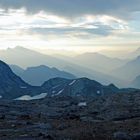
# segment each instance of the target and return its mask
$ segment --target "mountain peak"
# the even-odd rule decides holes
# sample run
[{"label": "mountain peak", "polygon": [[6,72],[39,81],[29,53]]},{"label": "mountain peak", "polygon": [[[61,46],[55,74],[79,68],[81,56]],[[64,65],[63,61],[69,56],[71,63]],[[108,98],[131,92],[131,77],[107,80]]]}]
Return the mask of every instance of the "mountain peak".
[{"label": "mountain peak", "polygon": [[106,57],[106,56],[101,54],[97,52],[87,52],[78,56],[102,56]]},{"label": "mountain peak", "polygon": [[8,65],[6,63],[0,60],[0,65]]},{"label": "mountain peak", "polygon": [[107,86],[113,89],[118,89],[117,85],[116,87],[113,83],[112,83]]},{"label": "mountain peak", "polygon": [[46,81],[53,78],[58,77],[66,78],[70,79],[77,78],[74,75],[68,72],[64,71],[62,71],[54,67],[51,68],[51,67],[44,65],[40,65],[38,66],[28,67],[24,70],[19,69],[16,67],[14,67],[12,68],[14,72],[18,75],[25,81],[30,84],[35,86],[39,86],[43,84]]},{"label": "mountain peak", "polygon": [[0,72],[1,74],[6,73],[10,71],[11,71],[10,67],[4,62],[0,60]]},{"label": "mountain peak", "polygon": [[0,96],[2,96],[2,98],[13,98],[21,95],[24,93],[21,90],[22,87],[30,87],[27,83],[22,80],[21,78],[14,74],[8,65],[2,61],[0,61]]},{"label": "mountain peak", "polygon": [[94,96],[92,97],[100,96],[106,94],[108,94],[117,93],[119,90],[116,86],[112,84],[108,86],[105,86],[101,84],[96,81],[88,79],[89,78],[82,78],[74,79],[68,80],[70,79],[58,78],[54,78],[49,80],[45,82],[42,86],[43,89],[47,89],[48,91],[47,90],[48,95],[53,96],[63,95],[66,96]]},{"label": "mountain peak", "polygon": [[21,46],[17,46],[14,48],[12,49],[23,50],[29,50],[26,48]]},{"label": "mountain peak", "polygon": [[27,67],[26,71],[27,70],[34,69],[49,69],[49,67],[45,65],[39,65],[39,66]]}]

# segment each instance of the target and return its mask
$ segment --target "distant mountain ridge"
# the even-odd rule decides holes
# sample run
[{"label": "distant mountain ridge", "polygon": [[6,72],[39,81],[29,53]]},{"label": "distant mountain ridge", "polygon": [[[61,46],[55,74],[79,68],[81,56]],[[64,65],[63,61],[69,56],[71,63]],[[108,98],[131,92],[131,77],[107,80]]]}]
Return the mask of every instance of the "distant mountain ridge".
[{"label": "distant mountain ridge", "polygon": [[134,51],[129,54],[129,56],[134,57],[136,57],[140,55],[140,47],[138,48]]},{"label": "distant mountain ridge", "polygon": [[82,65],[87,65],[88,68],[96,70],[100,72],[107,73],[108,73],[113,69],[117,68],[125,64],[127,61],[123,59],[116,58],[112,58],[99,53],[85,53],[80,55],[79,55],[75,57],[74,58],[75,62],[79,62]]},{"label": "distant mountain ridge", "polygon": [[86,77],[92,79],[96,79],[94,80],[101,82],[99,83],[106,84],[113,83],[117,85],[118,86],[122,87],[124,82],[126,81],[121,81],[121,80],[112,76],[109,75],[111,74],[105,74],[101,72],[94,70],[94,66],[92,67],[93,69],[87,68],[86,65],[75,64],[75,62],[73,62],[77,60],[68,61],[67,59],[61,59],[54,56],[46,55],[40,53],[32,50],[20,47],[17,47],[12,49],[2,50],[0,52],[0,59],[9,64],[17,65],[25,69],[25,68],[33,66],[45,65],[49,67],[54,67],[60,70],[66,71],[66,72],[70,73],[78,78],[82,77]]},{"label": "distant mountain ridge", "polygon": [[23,68],[26,68],[32,66],[42,65],[46,64],[51,67],[54,66],[58,66],[58,67],[66,63],[62,60],[51,56],[42,54],[38,52],[28,49],[27,49],[23,47],[16,47],[14,48],[10,48],[6,50],[0,50],[0,59],[5,62],[9,64],[12,64],[17,65]]},{"label": "distant mountain ridge", "polygon": [[130,61],[126,64],[119,68],[114,70],[115,71],[112,71],[113,76],[114,76],[124,79],[131,81],[136,77],[139,75],[140,71],[140,55],[138,56],[133,60]]},{"label": "distant mountain ridge", "polygon": [[132,82],[132,83],[129,84],[133,86],[131,87],[138,88],[139,88],[140,90],[140,75],[136,77]]},{"label": "distant mountain ridge", "polygon": [[26,69],[25,70],[15,65],[12,65],[10,66],[14,73],[21,77],[23,80],[30,84],[35,86],[39,86],[43,84],[46,81],[52,78],[59,77],[63,78],[72,79],[76,78],[77,77],[67,72],[63,71],[61,71],[55,68],[51,68],[47,66],[43,65],[38,66],[34,67],[29,67]]},{"label": "distant mountain ridge", "polygon": [[[62,71],[65,71],[77,77],[78,78],[82,77],[86,77],[92,79],[96,79],[94,80],[101,82],[99,83],[106,84],[113,83],[119,87],[127,87],[132,80],[139,75],[139,63],[138,61],[136,66],[136,64],[130,64],[131,62],[136,60],[132,60],[128,62],[125,60],[108,57],[99,53],[87,53],[79,55],[73,58],[59,58],[56,56],[45,55],[32,50],[21,47],[16,47],[16,48],[4,50],[0,50],[0,59],[9,64],[12,64],[17,65],[23,68],[28,68],[26,67],[34,66],[33,67],[41,65],[45,65],[49,67],[54,67]],[[25,79],[21,76],[22,70],[16,69],[15,73],[21,77],[26,81],[26,79]],[[39,83],[33,83],[28,80],[29,83],[35,85],[41,85],[43,81]],[[18,74],[17,71],[21,71]],[[131,66],[126,66],[129,64]],[[53,78],[55,77],[51,77],[49,78]],[[68,77],[63,77],[66,78]]]}]

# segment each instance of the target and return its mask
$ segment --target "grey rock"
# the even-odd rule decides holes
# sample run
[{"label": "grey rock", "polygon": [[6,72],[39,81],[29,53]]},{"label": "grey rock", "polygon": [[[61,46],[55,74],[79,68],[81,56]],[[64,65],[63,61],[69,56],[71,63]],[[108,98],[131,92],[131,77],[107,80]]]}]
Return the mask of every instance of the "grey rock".
[{"label": "grey rock", "polygon": [[115,132],[114,135],[115,140],[131,140],[131,137],[124,132]]},{"label": "grey rock", "polygon": [[69,126],[63,123],[59,125],[58,128],[59,130],[63,130],[69,127]]},{"label": "grey rock", "polygon": [[140,133],[136,133],[138,134],[135,134],[132,136],[132,140],[140,140]]}]

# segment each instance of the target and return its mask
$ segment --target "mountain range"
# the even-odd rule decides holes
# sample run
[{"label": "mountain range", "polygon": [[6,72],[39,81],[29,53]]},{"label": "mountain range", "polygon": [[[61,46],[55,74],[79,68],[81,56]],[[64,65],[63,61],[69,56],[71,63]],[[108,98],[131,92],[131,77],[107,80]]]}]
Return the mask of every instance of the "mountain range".
[{"label": "mountain range", "polygon": [[[38,52],[21,47],[16,47],[14,48],[5,50],[1,50],[0,53],[0,59],[9,64],[10,65],[16,65],[22,68],[23,69],[27,69],[27,67],[37,67],[41,65],[44,65],[50,67],[54,67],[60,70],[61,71],[65,71],[77,77],[86,77],[92,79],[96,79],[94,80],[101,82],[99,83],[106,84],[113,83],[121,87],[123,86],[124,81],[110,75],[111,74],[106,74],[102,72],[94,70],[94,67],[91,69],[86,66],[86,64],[82,64],[82,62],[75,62],[78,60],[72,59],[71,59],[63,57],[63,59],[55,56],[45,55]],[[22,71],[20,68],[16,68],[16,74],[20,75],[21,76]],[[20,73],[17,73],[17,71],[20,71]]]},{"label": "mountain range", "polygon": [[130,50],[132,49],[127,49],[129,50],[125,49],[117,50],[118,49],[114,50],[103,50],[99,51],[99,53],[104,55],[107,56],[111,57],[115,57],[123,59],[130,59],[128,60],[133,59],[136,57],[140,55],[140,47],[139,47],[135,49]]},{"label": "mountain range", "polygon": [[121,59],[108,57],[99,53],[85,53],[80,55],[79,55],[75,57],[74,58],[74,62],[76,62],[82,65],[83,66],[85,66],[91,69],[93,69],[100,72],[104,73],[109,74],[111,70],[115,69],[123,65],[128,61],[124,59]]},{"label": "mountain range", "polygon": [[19,76],[25,81],[30,84],[35,86],[39,86],[43,84],[46,81],[52,78],[59,77],[70,79],[72,79],[76,78],[75,76],[67,72],[63,71],[61,71],[55,68],[51,68],[47,66],[43,65],[38,66],[34,67],[29,67],[26,69],[25,70],[21,68],[18,66],[14,65],[10,65],[11,68],[13,72]]},{"label": "mountain range", "polygon": [[[11,67],[15,73],[27,82],[31,84],[32,85],[40,85],[47,80],[51,78],[59,77],[66,78],[74,78],[73,76],[78,77],[76,78],[85,77],[98,81],[102,84],[106,85],[110,83],[114,83],[116,85],[121,88],[130,86],[131,82],[135,79],[135,77],[139,76],[140,65],[140,55],[135,58],[122,59],[110,57],[104,55],[99,53],[85,53],[74,57],[70,57],[55,55],[47,55],[28,49],[20,47],[17,47],[12,49],[2,50],[0,52],[0,59],[9,64],[10,65],[17,65],[15,66],[11,66]],[[38,81],[34,78],[33,74],[31,74],[31,70],[38,78],[39,76]],[[46,69],[46,71],[47,72],[40,73],[39,69],[41,70]],[[139,49],[137,49],[137,56],[139,53]],[[46,66],[46,68],[41,67],[42,66]],[[131,51],[130,55],[133,53]],[[65,73],[64,75],[61,73]],[[47,76],[42,76],[45,75]]]},{"label": "mountain range", "polygon": [[1,61],[0,62],[0,97],[4,99],[14,99],[19,98],[26,95],[31,96],[36,96],[38,95],[40,97],[44,93],[49,96],[56,96],[60,95],[69,96],[94,96],[92,97],[106,95],[110,94],[114,94],[121,93],[119,92],[125,93],[131,91],[128,89],[120,89],[115,86],[116,85],[111,84],[107,86],[105,86],[93,80],[91,80],[87,78],[67,79],[63,78],[54,78],[47,81],[42,85],[40,86],[32,86],[25,82],[19,77],[13,73],[9,66],[5,63]]},{"label": "mountain range", "polygon": [[63,60],[61,60],[57,58],[53,57],[49,55],[45,55],[32,50],[21,47],[17,47],[13,48],[9,48],[6,50],[1,50],[0,53],[0,59],[5,62],[9,64],[12,64],[17,65],[23,68],[26,68],[32,66],[44,65],[47,64],[47,66],[51,67],[56,66],[58,68],[62,67],[66,65],[66,62]]}]

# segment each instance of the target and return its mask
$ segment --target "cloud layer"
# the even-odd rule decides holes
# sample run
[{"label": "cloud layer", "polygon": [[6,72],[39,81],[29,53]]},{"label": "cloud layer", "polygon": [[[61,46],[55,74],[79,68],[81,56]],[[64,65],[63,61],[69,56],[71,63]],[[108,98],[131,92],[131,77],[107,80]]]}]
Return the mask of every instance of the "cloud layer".
[{"label": "cloud layer", "polygon": [[104,47],[108,42],[115,43],[129,43],[133,43],[138,42],[140,35],[140,30],[139,26],[140,22],[140,0],[35,0],[0,0],[0,47],[6,45],[10,46],[21,45],[41,46],[52,45],[58,46],[65,45],[63,46],[76,45],[81,45],[89,43],[90,44],[104,44]]},{"label": "cloud layer", "polygon": [[82,15],[87,14],[101,15],[103,14],[115,16],[120,17],[126,19],[126,18],[130,18],[131,13],[140,10],[140,0],[36,0],[38,1],[32,0],[0,0],[0,6],[3,8],[14,8],[18,9],[24,7],[30,12],[32,13],[41,11],[41,10],[49,12],[56,15],[58,14],[59,15],[69,17],[73,17]]}]

